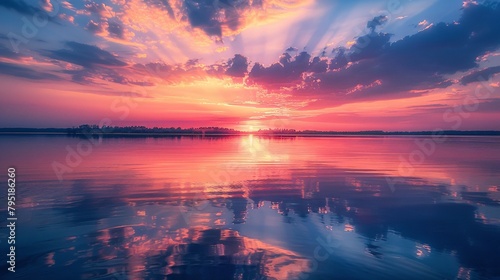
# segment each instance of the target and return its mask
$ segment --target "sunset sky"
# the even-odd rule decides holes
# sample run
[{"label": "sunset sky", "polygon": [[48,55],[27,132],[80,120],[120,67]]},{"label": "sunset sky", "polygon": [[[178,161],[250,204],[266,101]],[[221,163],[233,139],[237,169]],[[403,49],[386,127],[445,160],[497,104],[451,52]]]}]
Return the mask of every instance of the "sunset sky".
[{"label": "sunset sky", "polygon": [[1,0],[0,9],[0,127],[68,127],[82,124],[135,125],[170,127],[218,126],[246,130],[277,128],[332,130],[423,130],[446,129],[469,130],[500,130],[500,64],[500,6],[497,1],[379,0],[368,1],[304,0],[111,0],[107,1]]}]

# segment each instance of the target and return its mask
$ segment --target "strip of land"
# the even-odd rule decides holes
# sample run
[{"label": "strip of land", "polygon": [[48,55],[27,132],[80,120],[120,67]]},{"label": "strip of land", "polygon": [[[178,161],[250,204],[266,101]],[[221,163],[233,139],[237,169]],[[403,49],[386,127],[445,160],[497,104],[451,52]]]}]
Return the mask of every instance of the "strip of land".
[{"label": "strip of land", "polygon": [[424,131],[380,131],[376,130],[366,131],[327,131],[305,130],[300,131],[292,129],[270,129],[254,131],[240,131],[228,128],[214,127],[186,128],[177,127],[163,128],[158,127],[150,128],[142,126],[114,127],[99,127],[96,125],[82,125],[78,127],[64,128],[0,128],[0,135],[59,135],[82,136],[132,137],[151,137],[174,136],[231,136],[252,135],[278,137],[324,137],[347,136],[431,136],[436,135],[459,136],[500,136],[500,131],[488,131],[482,130],[472,131],[450,130]]}]

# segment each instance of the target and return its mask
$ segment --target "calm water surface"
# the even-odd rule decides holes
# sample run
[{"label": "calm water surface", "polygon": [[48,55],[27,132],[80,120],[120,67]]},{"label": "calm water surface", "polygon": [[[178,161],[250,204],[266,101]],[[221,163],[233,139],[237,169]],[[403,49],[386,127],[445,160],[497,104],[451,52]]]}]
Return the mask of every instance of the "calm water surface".
[{"label": "calm water surface", "polygon": [[[251,136],[223,138],[109,138],[93,144],[84,139],[59,136],[0,136],[0,176],[6,179],[7,167],[14,166],[17,171],[17,206],[16,274],[8,273],[5,262],[7,230],[0,230],[2,260],[0,278],[8,279],[500,279],[500,137],[450,137],[444,143],[419,145],[428,138],[396,137],[266,138]],[[1,195],[0,218],[6,217],[6,185]],[[54,166],[62,177],[58,179]]]}]

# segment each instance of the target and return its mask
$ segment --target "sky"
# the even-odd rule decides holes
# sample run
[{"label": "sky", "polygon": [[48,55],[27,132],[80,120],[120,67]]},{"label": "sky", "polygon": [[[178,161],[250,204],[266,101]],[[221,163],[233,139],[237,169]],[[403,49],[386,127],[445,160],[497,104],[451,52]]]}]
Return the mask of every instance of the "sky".
[{"label": "sky", "polygon": [[348,131],[371,130],[402,131],[433,130],[500,130],[500,6],[498,1],[378,0],[365,1],[307,0],[111,0],[107,1],[1,0],[0,8],[0,127],[69,127],[84,124],[160,127],[196,127],[217,126],[249,131],[261,129],[335,130]]}]

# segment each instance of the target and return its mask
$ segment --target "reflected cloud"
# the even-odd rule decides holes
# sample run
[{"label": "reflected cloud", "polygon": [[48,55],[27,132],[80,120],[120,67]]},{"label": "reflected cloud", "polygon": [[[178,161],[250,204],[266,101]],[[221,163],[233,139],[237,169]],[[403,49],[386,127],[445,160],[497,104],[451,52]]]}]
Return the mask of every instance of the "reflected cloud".
[{"label": "reflected cloud", "polygon": [[[306,272],[309,264],[307,259],[291,251],[267,244],[258,240],[242,236],[237,231],[205,228],[201,227],[185,228],[170,231],[159,228],[140,226],[125,226],[106,229],[91,233],[83,243],[77,239],[71,242],[83,244],[91,244],[90,249],[85,246],[75,248],[71,253],[77,262],[67,265],[67,269],[78,269],[77,264],[81,262],[85,263],[80,275],[84,279],[98,279],[114,277],[143,278],[148,276],[173,278],[186,277],[193,279],[228,279],[236,279],[243,277],[250,279],[260,279],[264,278],[279,279],[289,279],[298,277],[302,272]],[[62,257],[68,253],[64,250],[48,253],[46,265],[50,267],[55,264],[53,257]]]},{"label": "reflected cloud", "polygon": [[[363,275],[361,271],[352,271],[357,264],[366,264],[382,273],[412,267],[418,275],[435,275],[433,266],[417,268],[428,262],[455,262],[474,277],[499,277],[500,228],[497,191],[498,171],[488,163],[500,153],[495,142],[475,139],[448,142],[410,177],[396,176],[398,163],[394,161],[394,154],[412,147],[406,138],[346,138],[320,139],[310,138],[276,139],[252,136],[227,138],[173,138],[103,139],[102,144],[60,183],[42,176],[46,164],[60,147],[79,140],[69,137],[59,141],[44,142],[45,157],[30,161],[30,149],[21,147],[37,142],[23,141],[23,137],[13,137],[1,147],[18,147],[16,157],[21,163],[11,162],[23,167],[26,193],[19,200],[20,213],[30,213],[28,232],[39,231],[32,241],[24,240],[33,251],[26,255],[43,260],[32,266],[41,272],[66,267],[85,278],[120,277],[144,278],[148,275],[197,278],[208,274],[220,277],[235,278],[247,276],[251,279],[266,277],[284,279],[306,273],[313,278],[320,275],[336,276]],[[328,235],[336,246],[326,261],[320,263],[317,270],[310,270],[317,238]],[[487,149],[467,153],[467,147],[475,146],[478,142]],[[387,178],[397,178],[393,191],[388,185]],[[451,267],[454,276],[465,273]],[[7,150],[1,150],[9,158],[13,158]],[[301,153],[293,152],[298,146]]]}]

